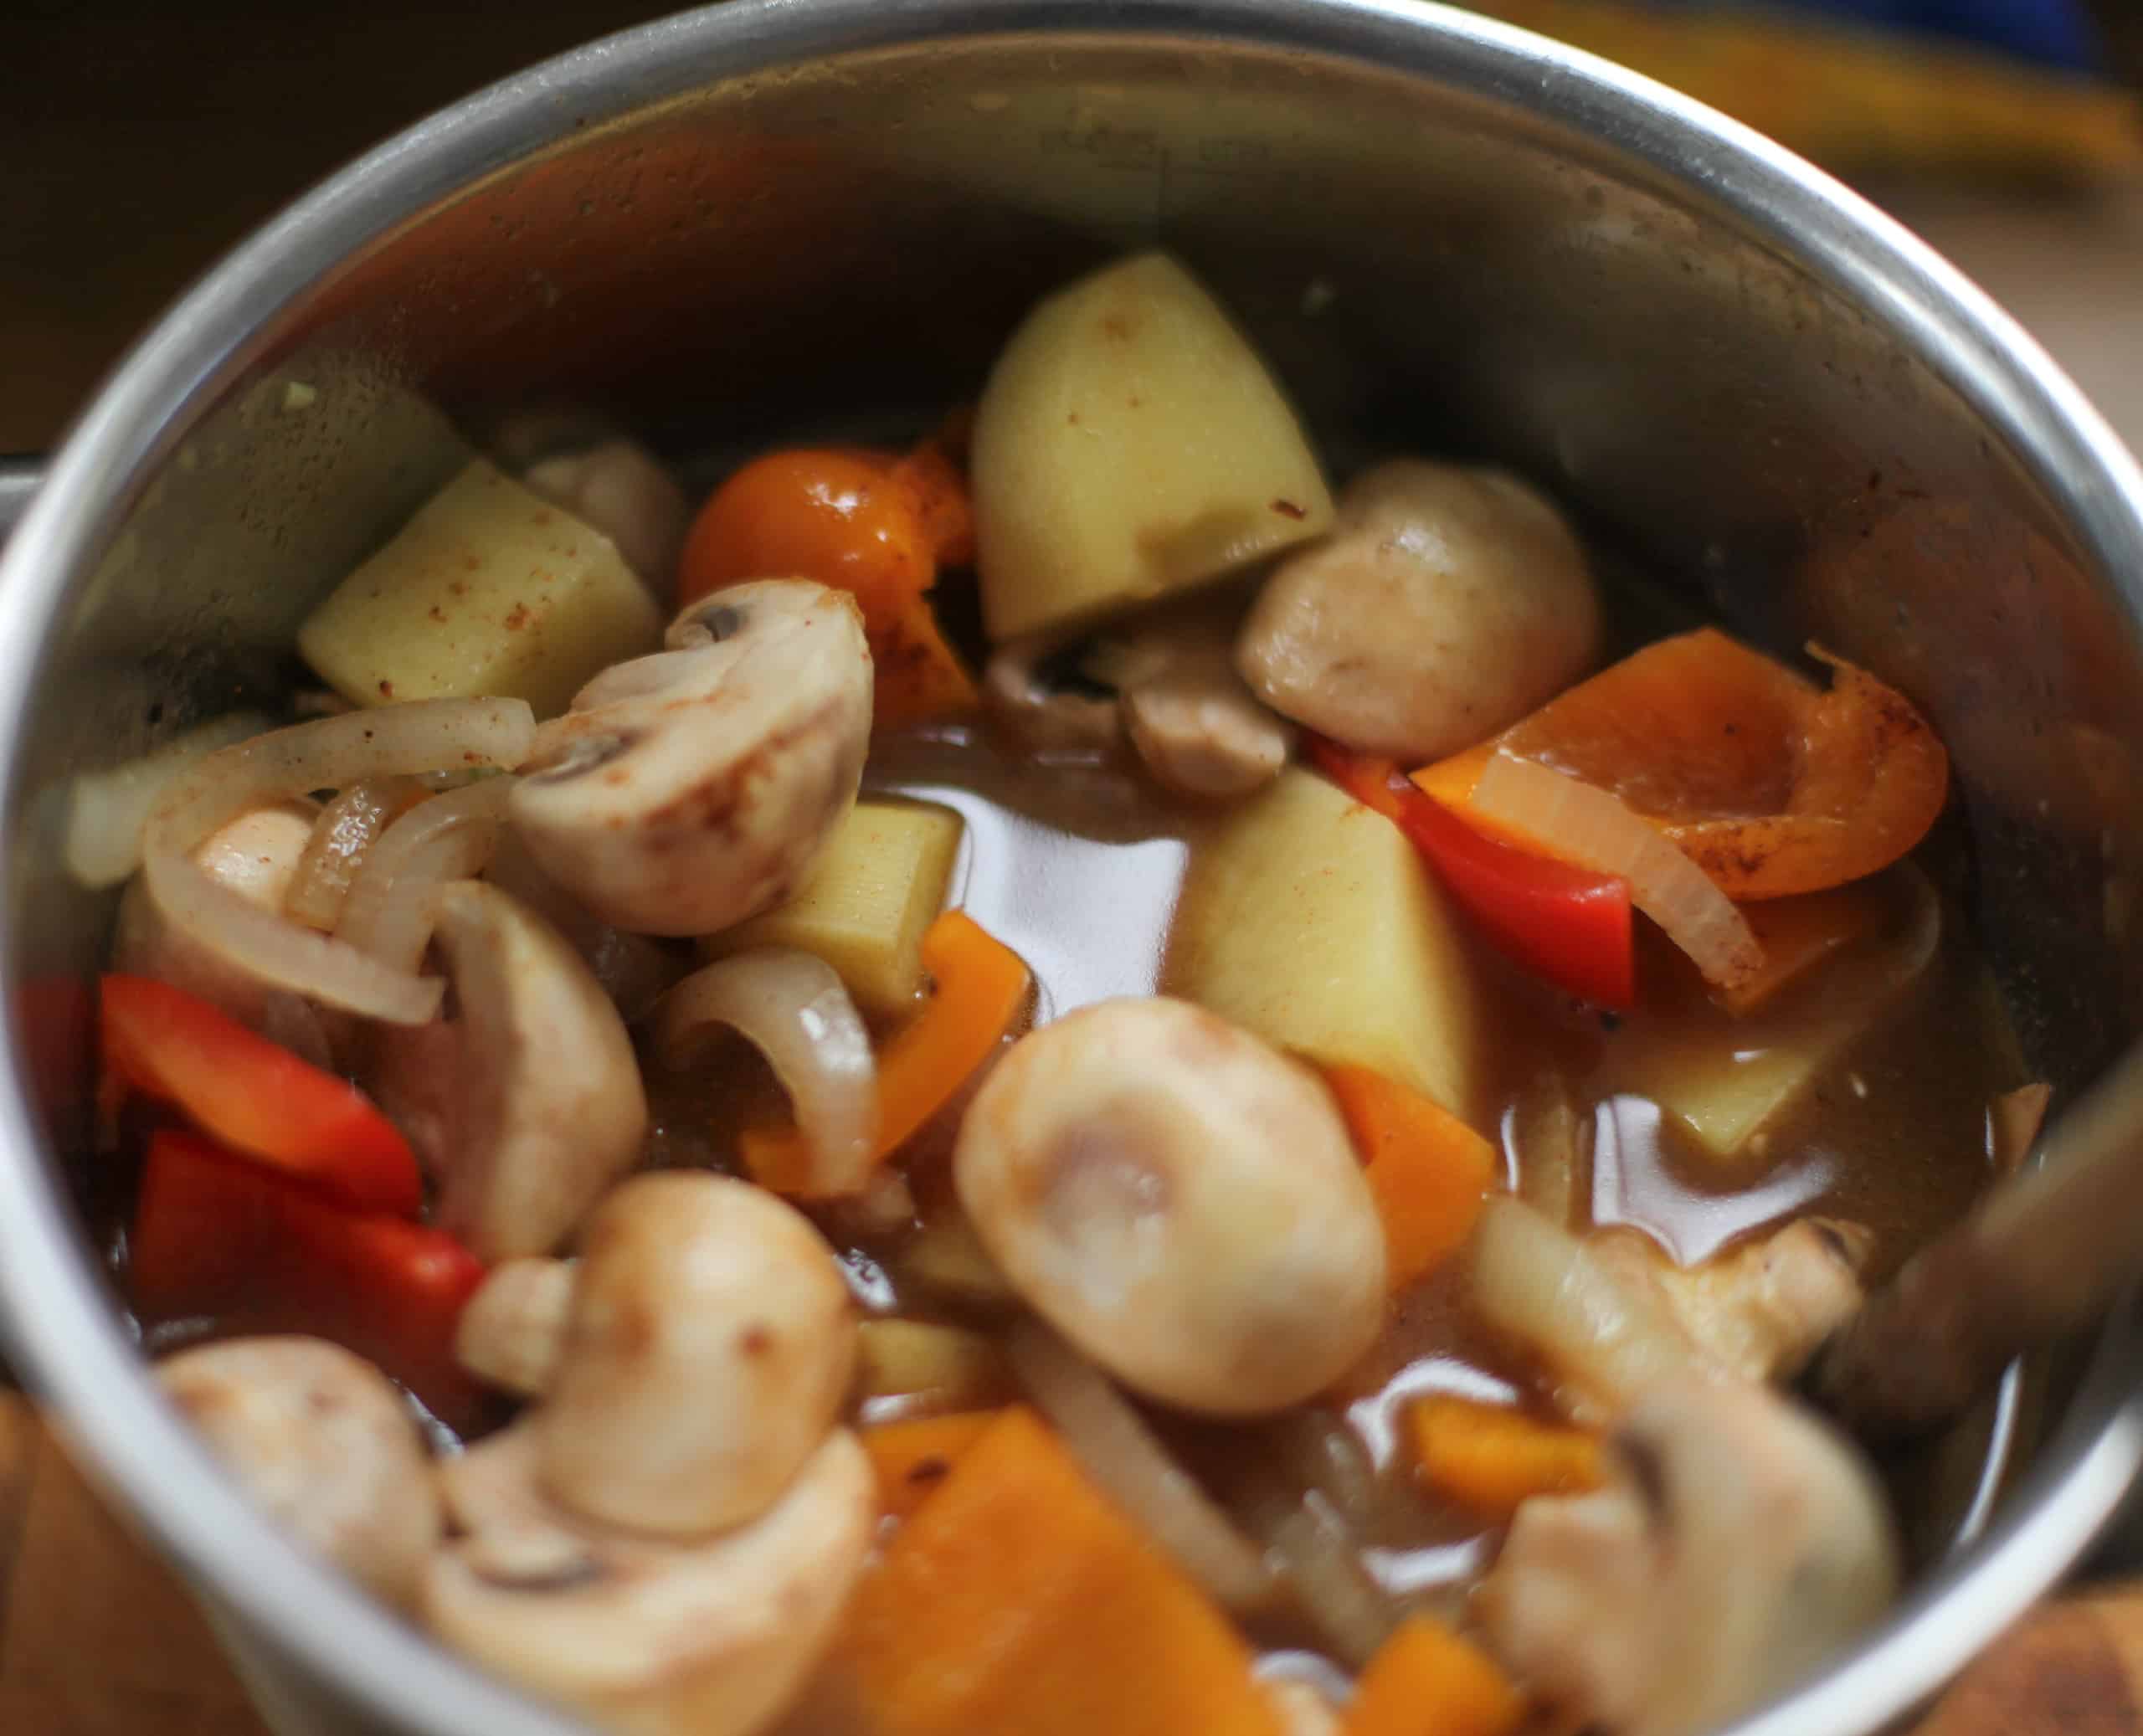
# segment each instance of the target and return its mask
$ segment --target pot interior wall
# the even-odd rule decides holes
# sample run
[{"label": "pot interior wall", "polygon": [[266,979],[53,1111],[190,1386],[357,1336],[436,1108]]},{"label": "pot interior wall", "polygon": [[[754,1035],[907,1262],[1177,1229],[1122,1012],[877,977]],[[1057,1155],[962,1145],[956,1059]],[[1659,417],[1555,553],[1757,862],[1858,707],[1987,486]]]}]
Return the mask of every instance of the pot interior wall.
[{"label": "pot interior wall", "polygon": [[1156,241],[1181,252],[1230,300],[1296,393],[1337,470],[1390,445],[1508,460],[1547,485],[1644,573],[1782,650],[1814,636],[1907,689],[1950,743],[1977,869],[1974,904],[2033,1067],[2070,1087],[2094,1075],[2134,1023],[2142,676],[2129,604],[2058,526],[2043,491],[1997,433],[1900,341],[1739,219],[1616,150],[1524,114],[1517,100],[1276,50],[1071,36],[948,43],[856,54],[810,69],[671,94],[624,116],[560,114],[563,143],[446,195],[303,291],[202,391],[70,603],[48,659],[13,828],[9,888],[36,1077],[60,1149],[80,1149],[87,999],[110,906],[73,887],[58,862],[69,777],[131,756],[193,721],[289,684],[295,623],[466,453],[465,438],[502,409],[551,398],[614,407],[676,449],[769,439],[827,413],[946,403],[969,395],[1024,306],[1086,264]]}]

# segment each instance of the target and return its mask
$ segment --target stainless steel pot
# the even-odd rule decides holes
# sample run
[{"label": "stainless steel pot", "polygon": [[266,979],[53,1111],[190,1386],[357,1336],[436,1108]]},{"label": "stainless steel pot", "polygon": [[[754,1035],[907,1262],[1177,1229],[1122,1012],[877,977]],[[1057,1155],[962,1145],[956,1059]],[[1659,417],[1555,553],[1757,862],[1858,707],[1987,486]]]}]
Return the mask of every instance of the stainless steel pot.
[{"label": "stainless steel pot", "polygon": [[[974,380],[1019,307],[1081,264],[1157,236],[1197,261],[1253,326],[1335,452],[1398,439],[1503,456],[1545,480],[1634,560],[1774,638],[1813,629],[1913,689],[1952,742],[1976,851],[1976,905],[2038,1065],[2083,1083],[2136,1027],[2137,755],[2143,754],[2143,476],[2080,397],[2026,337],[1951,270],[1853,197],[1756,137],[1636,77],[1466,13],[1394,0],[742,0],[599,44],[478,95],[388,143],[259,234],[176,307],[104,388],[53,465],[0,568],[0,740],[9,849],[0,942],[13,1041],[0,1115],[0,1287],[10,1352],[56,1408],[85,1463],[193,1579],[281,1730],[534,1736],[568,1727],[441,1655],[284,1545],[224,1483],[154,1395],[85,1230],[83,997],[110,912],[59,869],[67,776],[127,756],[251,685],[272,683],[299,615],[455,461],[460,427],[533,396],[581,396],[748,439],[826,408],[942,399]],[[1979,1540],[1950,1558],[1871,1644],[1745,1728],[1748,1736],[1873,1731],[1932,1689],[2078,1558],[2143,1463],[2143,1348],[2125,1318],[2110,1323],[2053,1435]]]}]

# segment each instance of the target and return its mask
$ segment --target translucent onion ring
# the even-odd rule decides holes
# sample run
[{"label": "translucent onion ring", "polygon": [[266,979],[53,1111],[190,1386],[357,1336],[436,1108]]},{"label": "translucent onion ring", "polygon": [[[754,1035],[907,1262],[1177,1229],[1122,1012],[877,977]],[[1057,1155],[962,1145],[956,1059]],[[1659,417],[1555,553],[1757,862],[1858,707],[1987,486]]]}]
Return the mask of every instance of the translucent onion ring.
[{"label": "translucent onion ring", "polygon": [[250,808],[312,790],[345,788],[362,778],[450,768],[518,765],[528,752],[536,727],[530,706],[517,699],[419,701],[294,725],[211,753],[166,792],[149,816],[143,835],[144,881],[150,900],[173,929],[258,979],[338,1009],[396,1024],[421,1025],[434,1015],[444,994],[444,982],[393,969],[336,938],[314,933],[217,884],[191,861],[192,851],[218,828]]}]

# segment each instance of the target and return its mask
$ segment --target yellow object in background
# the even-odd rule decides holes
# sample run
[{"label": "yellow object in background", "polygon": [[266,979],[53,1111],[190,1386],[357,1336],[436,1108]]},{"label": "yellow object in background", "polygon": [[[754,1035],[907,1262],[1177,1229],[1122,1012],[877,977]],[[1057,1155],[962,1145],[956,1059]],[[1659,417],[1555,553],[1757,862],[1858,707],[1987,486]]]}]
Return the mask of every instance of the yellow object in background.
[{"label": "yellow object in background", "polygon": [[2129,91],[2038,68],[1966,44],[1844,27],[1818,19],[1654,10],[1621,0],[1472,0],[1472,9],[1567,43],[1645,74],[1718,109],[1838,173],[1923,172],[2016,179],[2103,180],[2143,173],[2143,108]]}]

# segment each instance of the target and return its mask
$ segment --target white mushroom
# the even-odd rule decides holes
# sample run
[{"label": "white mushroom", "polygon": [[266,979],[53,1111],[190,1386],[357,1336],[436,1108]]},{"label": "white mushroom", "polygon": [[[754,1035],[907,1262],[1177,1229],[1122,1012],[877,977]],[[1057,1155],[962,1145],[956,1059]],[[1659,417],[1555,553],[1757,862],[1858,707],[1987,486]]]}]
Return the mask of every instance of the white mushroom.
[{"label": "white mushroom", "polygon": [[854,1373],[856,1339],[851,1295],[830,1247],[802,1215],[763,1189],[705,1173],[671,1172],[640,1177],[614,1192],[591,1220],[584,1236],[563,1351],[544,1405],[534,1419],[543,1487],[564,1506],[594,1520],[662,1536],[688,1537],[750,1521],[777,1499],[832,1425]]},{"label": "white mushroom", "polygon": [[1660,1297],[1689,1341],[1719,1366],[1750,1380],[1791,1379],[1832,1333],[1858,1310],[1863,1297],[1859,1274],[1873,1246],[1873,1234],[1860,1225],[1831,1219],[1797,1219],[1780,1230],[1694,1267],[1677,1267],[1651,1238],[1632,1229],[1597,1231],[1588,1241],[1595,1258],[1627,1289],[1647,1289]]},{"label": "white mushroom", "polygon": [[691,968],[691,957],[667,943],[615,928],[593,917],[578,901],[554,884],[537,865],[517,833],[507,828],[482,878],[514,896],[550,923],[580,956],[629,1024],[643,1016],[660,996]]},{"label": "white mushroom", "polygon": [[608,1186],[638,1159],[648,1122],[646,1100],[632,1045],[616,1009],[579,958],[552,927],[503,891],[479,881],[451,882],[439,896],[434,941],[445,955],[459,1005],[459,1018],[416,1027],[381,1026],[367,1077],[383,1107],[402,1126],[439,1184],[437,1219],[487,1261],[549,1251],[568,1235]]},{"label": "white mushroom", "polygon": [[493,1387],[527,1399],[547,1390],[556,1372],[563,1343],[574,1283],[574,1262],[538,1256],[506,1260],[494,1266],[460,1312],[455,1333],[455,1358],[466,1370]]},{"label": "white mushroom", "polygon": [[716,932],[774,905],[801,883],[854,800],[868,742],[872,692],[871,660],[855,603],[847,594],[803,581],[764,580],[731,588],[692,605],[670,628],[667,650],[614,666],[584,686],[567,714],[543,726],[513,797],[511,816],[538,867],[602,922],[635,932],[683,936]]},{"label": "white mushroom", "polygon": [[1164,788],[1195,799],[1236,799],[1249,794],[1274,778],[1287,762],[1295,736],[1293,727],[1259,702],[1234,665],[1232,651],[1240,605],[1201,605],[1191,610],[1170,610],[1132,636],[1118,685],[1123,727],[1149,773]]},{"label": "white mushroom", "polygon": [[1024,745],[1033,750],[1057,752],[1102,752],[1114,747],[1123,737],[1117,693],[1077,669],[1077,653],[1086,641],[1083,634],[1041,634],[1012,639],[994,650],[984,667],[982,686],[984,701],[993,716]]},{"label": "white mushroom", "polygon": [[1287,557],[1265,583],[1237,644],[1237,664],[1253,691],[1276,711],[1346,744],[1417,764],[1479,742],[1529,712],[1577,679],[1596,657],[1602,630],[1600,605],[1580,547],[1556,508],[1539,493],[1504,473],[1400,459],[1364,473],[1344,493],[1331,535]]},{"label": "white mushroom", "polygon": [[690,504],[668,470],[645,449],[632,440],[612,437],[583,449],[546,457],[528,468],[521,480],[532,490],[608,537],[630,567],[661,597],[671,595],[680,554],[692,517]]},{"label": "white mushroom", "polygon": [[[329,1035],[317,1009],[297,995],[263,981],[228,958],[171,927],[137,876],[121,897],[110,959],[113,970],[157,978],[209,1001],[238,1020],[319,1064],[330,1061]],[[280,910],[306,850],[319,813],[317,804],[301,798],[247,810],[215,832],[194,852],[194,860],[211,878],[265,910]]]},{"label": "white mushroom", "polygon": [[1582,1497],[1537,1497],[1522,1505],[1477,1602],[1499,1653],[1543,1700],[1577,1723],[1626,1736],[1681,1736],[1713,1726],[1786,1688],[1881,1615],[1897,1590],[1899,1549],[1874,1479],[1842,1439],[1767,1389],[1745,1382],[1685,1376],[1662,1382],[1634,1406],[1611,1442],[1609,1485]]},{"label": "white mushroom", "polygon": [[156,1371],[165,1392],[272,1520],[382,1598],[401,1606],[413,1601],[427,1556],[440,1535],[441,1517],[424,1445],[405,1401],[379,1371],[344,1349],[314,1338],[290,1337],[229,1340],[183,1351],[164,1360]]},{"label": "white mushroom", "polygon": [[424,1584],[423,1613],[433,1632],[467,1656],[533,1692],[581,1711],[601,1728],[630,1736],[750,1736],[777,1718],[795,1697],[827,1645],[866,1558],[876,1516],[876,1489],[867,1456],[851,1433],[838,1430],[825,1439],[776,1504],[743,1528],[681,1544],[624,1536],[562,1513],[537,1488],[535,1441],[522,1424],[441,1465],[440,1482],[460,1538],[433,1554]]},{"label": "white mushroom", "polygon": [[1162,1401],[1217,1415],[1254,1415],[1298,1403],[1337,1379],[1368,1347],[1382,1318],[1385,1255],[1381,1225],[1343,1122],[1317,1079],[1246,1032],[1185,1001],[1118,999],[1082,1009],[1023,1038],[991,1071],[963,1122],[953,1160],[958,1198],[989,1255],[1021,1296],[1090,1357],[1133,1387]]}]

